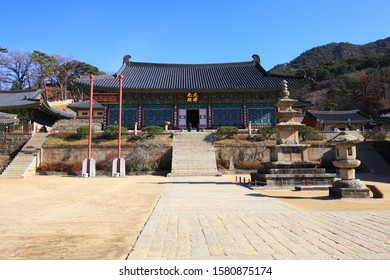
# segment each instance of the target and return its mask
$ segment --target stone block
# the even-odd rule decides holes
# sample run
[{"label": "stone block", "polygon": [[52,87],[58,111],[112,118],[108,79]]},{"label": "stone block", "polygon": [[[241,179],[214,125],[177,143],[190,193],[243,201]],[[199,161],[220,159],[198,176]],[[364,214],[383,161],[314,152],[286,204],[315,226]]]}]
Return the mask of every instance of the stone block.
[{"label": "stone block", "polygon": [[333,187],[329,188],[329,196],[335,197],[338,198],[369,198],[369,189],[365,187],[366,188],[342,188]]},{"label": "stone block", "polygon": [[350,180],[355,179],[355,169],[340,169],[339,171],[341,179],[346,180]]}]

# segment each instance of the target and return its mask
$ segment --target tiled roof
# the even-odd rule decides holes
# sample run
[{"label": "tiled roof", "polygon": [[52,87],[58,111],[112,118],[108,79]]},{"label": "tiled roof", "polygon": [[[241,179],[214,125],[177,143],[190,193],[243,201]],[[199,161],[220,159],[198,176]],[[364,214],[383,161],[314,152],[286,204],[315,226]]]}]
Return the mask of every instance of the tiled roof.
[{"label": "tiled roof", "polygon": [[[276,75],[268,73],[259,63],[258,56],[254,55],[254,60],[248,62],[209,64],[162,64],[124,61],[123,65],[116,75],[107,75],[94,77],[94,88],[108,90],[118,89],[119,85],[119,75],[123,73],[123,89],[129,91],[153,91],[196,90],[210,91],[217,90],[229,90],[231,89],[242,90],[268,88],[279,88],[282,80],[286,80],[289,85],[311,82],[308,78]],[[76,83],[86,86],[90,84],[89,77],[84,77],[76,80]]]},{"label": "tiled roof", "polygon": [[37,98],[41,92],[41,90],[26,90],[24,91],[0,91],[0,109],[12,107],[27,107],[33,105],[40,104],[40,98]]},{"label": "tiled roof", "polygon": [[15,125],[19,123],[19,120],[15,114],[11,114],[0,112],[0,125],[5,126],[11,125]]},{"label": "tiled roof", "polygon": [[357,110],[339,111],[324,111],[308,110],[307,113],[309,115],[321,122],[322,120],[324,123],[343,122],[348,122],[350,121],[351,123],[356,122],[370,122],[371,118],[365,114],[356,109]]},{"label": "tiled roof", "polygon": [[390,121],[390,107],[389,109],[385,109],[383,110],[377,111],[376,115],[376,119],[381,120],[385,120]]},{"label": "tiled roof", "polygon": [[293,104],[293,107],[310,107],[314,106],[314,103],[310,101],[300,100],[297,101],[297,102]]},{"label": "tiled roof", "polygon": [[[90,101],[83,101],[79,102],[75,102],[68,105],[67,107],[71,109],[89,109],[90,103]],[[106,108],[104,106],[100,104],[95,101],[93,101],[93,109],[102,109]]]},{"label": "tiled roof", "polygon": [[69,113],[52,108],[50,106],[41,96],[41,90],[40,89],[36,90],[12,91],[0,91],[0,110],[8,112],[18,112],[19,109],[25,108],[29,108],[31,111],[31,120],[32,120],[41,124],[49,125],[50,126],[60,119],[71,119],[76,118],[74,114]]}]

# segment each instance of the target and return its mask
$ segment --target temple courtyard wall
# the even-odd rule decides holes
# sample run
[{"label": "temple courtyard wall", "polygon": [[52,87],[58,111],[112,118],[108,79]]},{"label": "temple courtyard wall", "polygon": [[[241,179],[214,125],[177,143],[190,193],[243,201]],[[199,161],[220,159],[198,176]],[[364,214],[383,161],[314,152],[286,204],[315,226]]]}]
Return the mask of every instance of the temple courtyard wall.
[{"label": "temple courtyard wall", "polygon": [[[228,145],[220,144],[215,145],[217,163],[220,170],[239,169],[257,169],[263,163],[270,161],[270,146],[259,144],[230,144]],[[130,145],[123,145],[121,151],[123,158],[141,167],[149,167],[157,165],[164,170],[169,171],[172,161],[172,146],[168,145],[138,143]],[[64,162],[81,161],[87,157],[87,147],[81,146],[44,146],[42,150],[42,162],[47,163],[66,161]],[[321,162],[326,168],[334,158],[334,148],[329,145],[314,145],[308,149],[309,160]],[[115,158],[117,154],[117,146],[111,146],[107,147],[92,147],[92,157],[96,162],[108,160]]]}]

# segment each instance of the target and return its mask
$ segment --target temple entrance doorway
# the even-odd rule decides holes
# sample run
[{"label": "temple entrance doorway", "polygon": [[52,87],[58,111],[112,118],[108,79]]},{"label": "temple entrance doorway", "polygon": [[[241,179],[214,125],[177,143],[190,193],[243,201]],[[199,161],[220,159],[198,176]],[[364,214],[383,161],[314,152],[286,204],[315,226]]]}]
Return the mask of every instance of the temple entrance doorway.
[{"label": "temple entrance doorway", "polygon": [[187,110],[187,128],[191,123],[192,128],[197,128],[199,125],[199,110],[197,109],[190,109],[192,110]]}]

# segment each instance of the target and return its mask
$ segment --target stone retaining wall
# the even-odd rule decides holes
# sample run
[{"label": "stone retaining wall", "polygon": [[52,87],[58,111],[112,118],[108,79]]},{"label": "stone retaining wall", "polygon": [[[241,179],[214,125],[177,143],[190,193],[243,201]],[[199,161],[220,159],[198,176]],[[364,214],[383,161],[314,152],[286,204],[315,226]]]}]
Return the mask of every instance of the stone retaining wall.
[{"label": "stone retaining wall", "polygon": [[[164,170],[171,168],[172,147],[168,145],[156,144],[136,144],[132,145],[123,145],[121,148],[121,156],[126,159],[126,162],[130,162],[142,167],[150,167],[154,164],[156,164]],[[83,161],[87,156],[87,146],[68,146],[64,147],[56,146],[44,146],[42,153],[42,162],[47,163],[65,161]],[[102,147],[96,146],[92,146],[92,157],[97,162],[106,160],[110,161],[117,156],[117,146]]]},{"label": "stone retaining wall", "polygon": [[[122,146],[122,155],[126,160],[126,162],[133,162],[141,166],[151,166],[157,163],[166,169],[170,169],[172,158],[172,147],[168,145],[154,144],[141,144],[126,145]],[[258,160],[262,163],[270,161],[270,146],[265,146],[260,144],[234,145],[215,145],[217,161],[224,161],[229,165],[232,157],[233,167],[238,167],[240,162],[246,161],[251,162]],[[84,146],[69,146],[65,147],[53,146],[44,146],[42,154],[44,164],[45,163],[64,161],[81,161],[87,157],[87,148]],[[335,159],[334,147],[327,145],[314,145],[308,149],[309,160],[315,161],[319,161],[326,167],[332,168],[331,161]],[[97,162],[117,157],[117,146],[107,147],[101,147],[97,146],[92,148],[92,156]]]},{"label": "stone retaining wall", "polygon": [[0,133],[0,155],[11,155],[13,154],[21,148],[22,148],[25,143],[31,138],[31,134],[29,133]]},{"label": "stone retaining wall", "polygon": [[[261,162],[261,163],[270,161],[270,145],[254,144],[238,144],[220,145],[218,144],[213,146],[216,148],[216,159],[221,161],[230,163],[231,161],[236,168],[241,161],[251,162],[257,160]],[[334,147],[330,145],[325,144],[323,145],[313,145],[308,148],[308,156],[310,161],[320,161],[325,167],[329,166],[332,167],[331,162],[335,157]]]},{"label": "stone retaining wall", "polygon": [[[89,118],[87,119],[80,119],[76,118],[78,119],[62,120],[61,120],[55,123],[52,128],[52,131],[75,131],[78,127],[86,125],[89,126]],[[95,131],[101,131],[101,130],[103,119],[102,117],[94,117],[93,120],[93,127]]]}]

